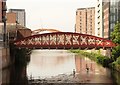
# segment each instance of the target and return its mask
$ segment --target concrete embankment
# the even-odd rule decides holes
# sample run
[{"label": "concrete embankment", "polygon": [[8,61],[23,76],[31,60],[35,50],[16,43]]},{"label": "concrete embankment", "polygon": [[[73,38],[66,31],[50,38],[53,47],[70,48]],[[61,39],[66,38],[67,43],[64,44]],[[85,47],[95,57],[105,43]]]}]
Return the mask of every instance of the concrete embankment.
[{"label": "concrete embankment", "polygon": [[1,47],[0,50],[0,69],[2,69],[8,67],[10,64],[10,51],[9,47],[7,48]]}]

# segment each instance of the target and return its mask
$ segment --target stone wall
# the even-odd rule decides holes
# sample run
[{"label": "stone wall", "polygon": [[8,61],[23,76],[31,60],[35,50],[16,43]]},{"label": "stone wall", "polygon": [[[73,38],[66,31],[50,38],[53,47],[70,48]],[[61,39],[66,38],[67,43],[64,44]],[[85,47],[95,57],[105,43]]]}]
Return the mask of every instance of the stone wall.
[{"label": "stone wall", "polygon": [[4,68],[10,65],[10,55],[9,48],[0,48],[0,69]]}]

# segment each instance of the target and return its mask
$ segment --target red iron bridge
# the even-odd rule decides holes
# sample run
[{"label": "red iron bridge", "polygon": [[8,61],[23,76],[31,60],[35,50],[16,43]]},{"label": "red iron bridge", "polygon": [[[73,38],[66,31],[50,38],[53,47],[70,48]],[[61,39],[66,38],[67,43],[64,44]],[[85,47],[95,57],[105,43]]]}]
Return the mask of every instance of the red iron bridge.
[{"label": "red iron bridge", "polygon": [[90,49],[97,48],[95,49],[103,48],[103,49],[107,48],[111,48],[115,46],[115,44],[110,40],[109,40],[102,38],[90,35],[78,33],[66,32],[55,32],[51,33],[47,33],[34,35],[27,37],[26,37],[22,39],[16,40],[14,43],[15,46],[19,48],[29,48],[44,49],[78,49],[76,48],[83,49]]}]

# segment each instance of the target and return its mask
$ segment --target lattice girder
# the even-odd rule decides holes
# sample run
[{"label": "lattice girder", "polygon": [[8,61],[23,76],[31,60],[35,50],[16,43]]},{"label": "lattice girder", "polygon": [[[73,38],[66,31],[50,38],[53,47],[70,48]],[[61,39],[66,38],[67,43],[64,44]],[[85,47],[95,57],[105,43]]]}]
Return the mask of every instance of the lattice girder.
[{"label": "lattice girder", "polygon": [[98,48],[102,47],[100,48],[105,47],[114,47],[115,45],[116,44],[112,43],[112,41],[104,39],[105,38],[100,38],[95,36],[83,34],[78,33],[66,32],[57,32],[55,33],[49,33],[41,34],[30,36],[20,40],[16,40],[14,43],[15,46],[16,44],[16,47],[20,47],[35,48],[42,48],[40,47],[45,48]]}]

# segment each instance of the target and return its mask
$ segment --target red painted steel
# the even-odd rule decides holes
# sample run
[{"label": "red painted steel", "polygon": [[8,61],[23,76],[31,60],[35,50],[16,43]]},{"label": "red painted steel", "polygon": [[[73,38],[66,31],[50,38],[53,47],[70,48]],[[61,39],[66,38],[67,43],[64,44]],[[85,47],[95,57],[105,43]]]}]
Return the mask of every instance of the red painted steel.
[{"label": "red painted steel", "polygon": [[18,40],[15,41],[14,44],[17,48],[18,47],[35,48],[50,49],[56,49],[54,48],[63,49],[78,48],[84,49],[82,48],[89,48],[87,49],[94,48],[110,48],[115,46],[115,44],[110,40],[109,40],[102,38],[90,35],[77,33],[67,32],[56,32],[54,33],[48,33],[35,35],[31,36]]}]

